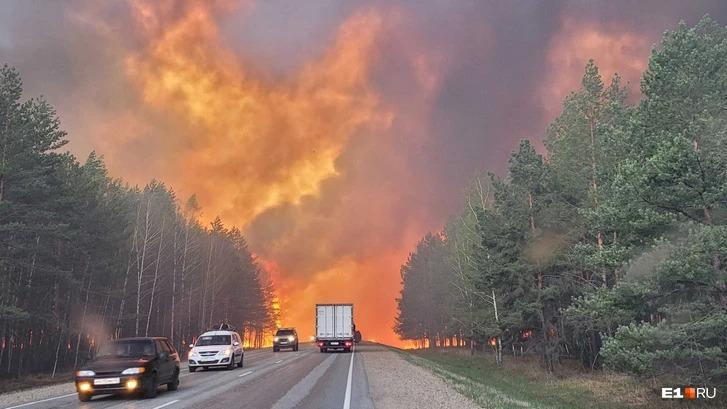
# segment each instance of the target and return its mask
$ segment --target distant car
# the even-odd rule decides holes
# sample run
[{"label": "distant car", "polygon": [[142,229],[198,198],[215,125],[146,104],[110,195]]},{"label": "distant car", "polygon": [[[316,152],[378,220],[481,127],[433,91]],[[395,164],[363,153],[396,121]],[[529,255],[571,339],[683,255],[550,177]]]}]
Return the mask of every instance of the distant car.
[{"label": "distant car", "polygon": [[155,337],[144,338],[129,338],[110,341],[102,345],[94,357],[75,374],[75,384],[79,400],[83,402],[89,401],[94,395],[115,394],[137,394],[147,398],[156,397],[158,385],[166,384],[168,390],[172,391],[177,389],[179,384],[180,362],[179,355],[177,351],[167,338]]},{"label": "distant car", "polygon": [[225,367],[229,369],[243,366],[244,355],[244,351],[239,334],[236,332],[228,330],[212,330],[204,333],[198,337],[195,344],[191,344],[188,359],[189,372],[194,372],[199,368],[207,369],[217,367]]},{"label": "distant car", "polygon": [[294,351],[298,351],[299,345],[299,341],[297,333],[295,328],[281,328],[277,330],[277,331],[273,339],[273,351],[276,352],[283,348],[290,348]]}]

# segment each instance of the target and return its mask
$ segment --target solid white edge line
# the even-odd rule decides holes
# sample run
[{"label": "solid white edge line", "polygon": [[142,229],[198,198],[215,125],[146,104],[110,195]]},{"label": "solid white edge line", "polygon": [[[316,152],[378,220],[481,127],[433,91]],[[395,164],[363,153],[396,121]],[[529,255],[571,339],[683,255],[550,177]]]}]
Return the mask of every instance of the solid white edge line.
[{"label": "solid white edge line", "polygon": [[160,409],[166,407],[175,403],[179,401],[178,399],[177,399],[155,407],[152,409]]},{"label": "solid white edge line", "polygon": [[248,371],[242,374],[238,375],[239,378],[252,374],[255,371],[249,370],[251,371]]},{"label": "solid white edge line", "polygon": [[33,405],[58,399],[69,397],[75,395],[76,395],[76,393],[72,393],[70,394],[64,395],[45,399],[32,402],[30,402],[18,405],[5,408],[6,409],[12,409],[24,407]]},{"label": "solid white edge line", "polygon": [[348,376],[345,395],[343,409],[350,409],[351,396],[352,376],[353,363],[354,359],[355,349],[355,345],[352,349],[351,358],[348,372]]}]

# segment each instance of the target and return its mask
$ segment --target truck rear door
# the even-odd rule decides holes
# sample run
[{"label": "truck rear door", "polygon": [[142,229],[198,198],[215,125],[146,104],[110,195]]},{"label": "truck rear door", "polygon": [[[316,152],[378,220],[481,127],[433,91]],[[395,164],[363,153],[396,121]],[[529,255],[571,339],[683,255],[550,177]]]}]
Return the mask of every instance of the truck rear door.
[{"label": "truck rear door", "polygon": [[335,328],[334,305],[317,305],[316,322],[316,338],[331,338],[335,336]]}]

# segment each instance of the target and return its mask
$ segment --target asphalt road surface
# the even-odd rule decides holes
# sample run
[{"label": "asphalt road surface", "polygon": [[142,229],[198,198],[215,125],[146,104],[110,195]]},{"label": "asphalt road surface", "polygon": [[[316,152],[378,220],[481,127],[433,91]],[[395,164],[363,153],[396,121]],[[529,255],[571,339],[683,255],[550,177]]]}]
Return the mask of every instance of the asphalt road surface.
[{"label": "asphalt road surface", "polygon": [[143,408],[147,409],[208,408],[266,408],[283,409],[287,408],[326,409],[373,408],[366,372],[359,351],[381,347],[370,344],[360,344],[353,353],[322,353],[312,344],[301,344],[299,352],[285,351],[273,353],[271,349],[246,351],[244,361],[244,367],[233,370],[209,370],[190,373],[184,368],[181,375],[179,389],[173,392],[167,391],[165,386],[160,387],[158,396],[153,399],[138,399],[116,396],[99,396],[86,403],[79,402],[75,394],[68,393],[35,400],[29,392],[27,401],[22,400],[5,409],[76,408]]}]

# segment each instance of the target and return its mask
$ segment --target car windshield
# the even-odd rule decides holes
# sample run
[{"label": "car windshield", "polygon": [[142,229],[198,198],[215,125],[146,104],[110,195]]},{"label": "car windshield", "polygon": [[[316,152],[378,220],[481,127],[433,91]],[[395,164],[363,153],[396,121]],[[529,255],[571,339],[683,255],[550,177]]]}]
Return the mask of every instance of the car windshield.
[{"label": "car windshield", "polygon": [[231,344],[231,335],[211,335],[209,336],[201,336],[197,341],[195,345],[198,346],[227,345]]},{"label": "car windshield", "polygon": [[294,331],[292,330],[279,330],[278,332],[277,330],[276,336],[284,336],[295,335]]},{"label": "car windshield", "polygon": [[146,356],[153,356],[155,352],[153,341],[149,340],[122,340],[120,341],[115,341],[102,345],[97,354],[97,358],[119,357],[128,358],[134,358]]}]

